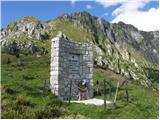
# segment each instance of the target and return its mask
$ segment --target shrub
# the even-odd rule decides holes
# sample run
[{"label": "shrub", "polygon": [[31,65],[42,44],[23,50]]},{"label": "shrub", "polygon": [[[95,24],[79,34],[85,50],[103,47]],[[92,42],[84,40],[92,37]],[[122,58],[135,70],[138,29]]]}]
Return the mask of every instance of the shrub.
[{"label": "shrub", "polygon": [[16,99],[15,103],[18,105],[28,106],[32,106],[31,102],[29,100],[23,96],[18,96]]},{"label": "shrub", "polygon": [[50,107],[52,106],[47,106],[40,108],[35,111],[35,115],[37,119],[48,118],[57,118],[63,115],[64,115],[64,109],[61,108],[56,106],[52,107],[54,106]]},{"label": "shrub", "polygon": [[13,94],[14,92],[14,90],[10,88],[7,88],[5,91],[10,94]]},{"label": "shrub", "polygon": [[35,79],[34,75],[30,74],[25,74],[21,76],[26,80],[31,80]]},{"label": "shrub", "polygon": [[21,60],[20,59],[17,63],[17,66],[22,67],[24,66],[24,62]]},{"label": "shrub", "polygon": [[7,85],[3,85],[2,88],[2,92],[5,92],[9,94],[13,94],[14,92],[14,90],[8,86]]},{"label": "shrub", "polygon": [[19,113],[13,109],[12,110],[9,106],[7,109],[6,107],[4,111],[2,108],[2,112],[1,116],[2,114],[1,118],[4,119],[8,119],[19,118],[17,117]]},{"label": "shrub", "polygon": [[62,106],[63,102],[61,100],[53,98],[51,101],[51,102],[48,103],[49,106]]}]

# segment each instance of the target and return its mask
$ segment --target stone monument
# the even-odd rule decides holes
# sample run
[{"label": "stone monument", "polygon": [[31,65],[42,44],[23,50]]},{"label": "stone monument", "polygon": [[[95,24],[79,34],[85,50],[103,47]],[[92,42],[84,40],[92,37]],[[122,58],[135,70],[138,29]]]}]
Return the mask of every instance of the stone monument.
[{"label": "stone monument", "polygon": [[50,79],[50,86],[52,93],[58,96],[64,100],[65,100],[69,99],[70,95],[72,98],[78,98],[79,96],[79,86],[77,85],[83,81],[85,81],[87,89],[87,93],[86,94],[87,98],[89,98],[93,97],[93,81],[92,77],[93,73],[93,50],[92,45],[85,43],[75,42],[68,40],[68,39],[63,33],[59,32],[60,33],[56,36],[58,37],[53,38],[51,42],[51,60]]}]

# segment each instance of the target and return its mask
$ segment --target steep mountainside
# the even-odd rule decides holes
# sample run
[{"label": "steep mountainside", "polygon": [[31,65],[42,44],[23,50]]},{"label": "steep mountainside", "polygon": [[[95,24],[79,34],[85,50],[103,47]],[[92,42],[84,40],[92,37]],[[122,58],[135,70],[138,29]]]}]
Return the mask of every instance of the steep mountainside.
[{"label": "steep mountainside", "polygon": [[62,31],[68,38],[77,41],[84,42],[88,42],[94,45],[95,51],[94,60],[96,65],[105,69],[109,69],[130,79],[132,79],[147,87],[151,87],[154,89],[158,88],[158,61],[159,57],[158,54],[159,52],[158,47],[159,31],[144,32],[146,31],[139,31],[138,29],[131,25],[126,24],[122,22],[112,24],[104,20],[91,15],[86,12],[79,12],[81,13],[66,14],[48,22],[44,23],[32,17],[26,17],[12,23],[5,28],[1,29],[1,38],[2,52],[8,52],[11,54],[45,54],[50,55],[50,41],[53,36],[54,38],[58,31]]}]

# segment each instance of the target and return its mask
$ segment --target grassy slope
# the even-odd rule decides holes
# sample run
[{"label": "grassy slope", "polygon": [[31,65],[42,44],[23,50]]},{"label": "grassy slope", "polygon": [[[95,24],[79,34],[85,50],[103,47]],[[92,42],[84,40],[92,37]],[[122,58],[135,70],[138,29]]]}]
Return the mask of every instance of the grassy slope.
[{"label": "grassy slope", "polygon": [[[47,56],[37,57],[33,55],[31,56],[20,56],[20,58],[17,58],[14,56],[6,54],[2,54],[2,113],[2,118],[60,118],[118,118],[158,118],[158,92],[155,92],[132,83],[129,84],[129,97],[130,95],[129,104],[126,106],[124,103],[123,98],[124,91],[121,89],[118,95],[117,107],[115,108],[109,105],[109,109],[105,112],[103,110],[103,106],[97,107],[93,105],[73,104],[68,105],[68,104],[62,102],[52,95],[49,89],[49,59]],[[96,80],[100,80],[100,83],[102,83],[102,79],[111,79],[113,84],[116,85],[117,81],[115,80],[120,79],[124,80],[124,78],[118,76],[110,71],[105,71],[96,67],[94,70],[94,84]],[[44,93],[44,80],[47,80],[47,85]],[[9,57],[11,62],[9,64],[5,64]],[[102,98],[102,96],[98,96],[96,97]]]},{"label": "grassy slope", "polygon": [[[109,106],[109,108],[105,113],[103,110],[103,106],[97,107],[93,105],[73,104],[69,105],[62,102],[56,97],[52,95],[49,89],[49,62],[50,58],[47,56],[36,57],[35,55],[29,56],[20,55],[20,58],[17,58],[14,56],[6,54],[2,54],[2,118],[63,118],[158,118],[158,93],[142,87],[132,82],[129,85],[130,91],[129,89],[130,103],[126,106],[123,101],[124,97],[124,91],[120,90],[119,94],[116,108]],[[58,31],[64,32],[68,37],[81,42],[88,42],[93,39],[91,35],[87,33],[80,28],[78,28],[73,25],[69,23],[64,23],[63,21],[55,20],[49,24],[55,25],[54,30],[49,34],[51,34],[50,38],[43,43],[37,40],[32,40],[37,46],[46,47],[50,53],[50,39],[55,36]],[[126,79],[117,75],[110,71],[105,71],[101,69],[95,68],[94,71],[94,83],[99,79],[101,85],[103,79],[111,80],[115,87],[117,80],[122,80]],[[44,93],[44,80],[47,80],[47,85]],[[24,36],[22,43],[28,41]],[[101,98],[103,98],[102,94],[101,96],[95,96]],[[8,62],[8,57],[9,59],[10,62]]]},{"label": "grassy slope", "polygon": [[[13,42],[14,39],[17,43],[25,44],[29,41],[30,41],[35,44],[34,45],[39,47],[39,48],[43,47],[47,49],[50,54],[50,48],[51,44],[50,40],[57,35],[58,31],[62,31],[67,37],[74,40],[74,41],[83,42],[88,42],[92,43],[94,40],[94,39],[93,35],[90,34],[80,27],[77,26],[70,22],[64,21],[63,19],[59,19],[57,18],[45,24],[46,26],[49,25],[53,26],[53,30],[49,32],[49,38],[48,38],[42,42],[34,38],[28,38],[28,36],[26,34],[22,33],[18,34],[18,33],[11,36],[9,36],[5,39],[9,42],[7,43]],[[138,51],[136,51],[130,46],[126,44],[122,45],[121,47],[125,46],[132,55],[132,57],[136,59],[136,61],[143,66],[147,66],[145,65],[149,64],[152,66],[153,66],[150,62],[146,60],[142,54]],[[108,38],[106,38],[102,40],[99,40],[100,43],[99,43],[103,48],[103,49],[107,50],[105,45],[107,44],[108,40],[104,40]],[[35,19],[30,16],[25,17],[30,19],[29,20]],[[112,49],[115,49],[114,45],[113,44]]]},{"label": "grassy slope", "polygon": [[[82,42],[88,42],[92,43],[96,40],[95,39],[91,33],[85,31],[85,29],[82,29],[82,28],[75,25],[71,22],[65,21],[62,19],[55,19],[51,21],[46,24],[54,26],[53,27],[53,31],[50,32],[50,40],[53,36],[54,37],[57,35],[58,31],[62,31],[67,37],[75,41]],[[157,67],[157,65],[155,65],[147,60],[140,51],[135,50],[133,47],[127,44],[123,43],[119,43],[123,49],[123,47],[127,48],[128,52],[130,52],[133,60],[134,58],[138,64],[143,67],[152,66],[155,70]],[[102,46],[103,50],[107,51],[107,49],[106,45],[110,43],[107,42],[109,41],[108,38],[101,38],[103,39],[99,40],[99,45]],[[50,48],[50,46],[49,42],[46,42],[47,49],[48,48]],[[116,49],[115,46],[110,44],[112,48],[112,49]],[[106,56],[106,59],[108,59],[107,57],[109,56]],[[100,35],[99,36],[100,38]]]},{"label": "grassy slope", "polygon": [[[71,104],[73,105],[69,106],[69,110],[73,112],[74,113],[78,113],[83,115],[87,117],[88,118],[110,118],[114,119],[115,118],[120,119],[143,118],[158,118],[158,92],[155,92],[137,85],[135,83],[131,82],[129,84],[129,104],[127,105],[125,104],[124,93],[124,87],[122,87],[119,91],[117,101],[117,105],[115,109],[112,105],[109,105],[108,109],[105,113],[103,106],[98,107],[93,105],[88,105],[86,108],[86,105],[78,104]],[[101,81],[104,79],[111,80],[113,85],[116,86],[117,82],[117,80],[121,80],[120,81],[126,79],[115,74],[110,71],[105,71],[101,69],[96,69],[98,68],[94,69],[94,83],[96,79],[100,80],[100,83],[104,83]],[[107,97],[108,100],[113,100],[115,92],[113,90],[112,95],[111,99],[109,95]],[[99,98],[103,98],[103,96],[96,96]]]},{"label": "grassy slope", "polygon": [[56,35],[58,31],[62,31],[67,37],[74,40],[74,41],[83,42],[92,42],[91,40],[93,39],[92,35],[89,34],[81,28],[76,26],[75,27],[73,23],[64,21],[60,19],[56,19],[54,20],[49,22],[48,24],[53,26],[55,27],[53,27],[55,31],[50,33],[52,34],[50,35],[54,36]]},{"label": "grassy slope", "polygon": [[[2,118],[54,118],[64,115],[62,114],[67,114],[67,111],[63,112],[64,108],[60,106],[62,106],[62,102],[55,97],[56,96],[51,95],[49,88],[49,61],[50,59],[46,56],[41,57],[31,56],[22,56],[18,59],[17,59],[13,56],[9,56],[5,54],[6,55],[2,55],[2,108]],[[5,64],[5,58],[8,58],[6,57],[10,57],[11,63],[9,64]],[[46,88],[44,93],[44,83],[46,79]]]}]

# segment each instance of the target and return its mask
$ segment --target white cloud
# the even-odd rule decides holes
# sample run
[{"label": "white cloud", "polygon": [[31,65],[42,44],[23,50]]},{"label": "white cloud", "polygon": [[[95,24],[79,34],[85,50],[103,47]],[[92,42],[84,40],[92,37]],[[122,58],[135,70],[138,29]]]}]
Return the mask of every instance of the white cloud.
[{"label": "white cloud", "polygon": [[150,0],[113,0],[115,1],[107,0],[97,0],[97,2],[101,4],[105,7],[115,6],[116,5],[120,5],[120,7],[118,7],[113,11],[112,16],[115,16],[115,18],[111,21],[112,23],[122,21],[128,24],[131,24],[137,27],[138,29],[146,31],[158,30],[159,24],[159,10],[155,8],[151,8],[147,11],[140,11],[139,9],[143,8]]},{"label": "white cloud", "polygon": [[[134,4],[134,3],[147,3],[147,2],[150,2],[151,0],[96,0],[96,2],[104,6],[104,7],[110,7],[111,6],[119,5],[119,4],[131,3]],[[134,6],[130,6],[130,7],[134,7]],[[156,1],[154,0],[154,1]],[[153,1],[153,0],[152,0]]]},{"label": "white cloud", "polygon": [[145,12],[136,11],[132,12],[128,12],[122,13],[116,16],[114,20],[113,18],[112,24],[113,23],[117,22],[122,21],[128,24],[131,24],[137,27],[138,29],[146,31],[158,30],[159,24],[159,10],[154,8],[150,8],[152,9],[148,9],[150,10]]},{"label": "white cloud", "polygon": [[128,0],[96,0],[96,2],[97,2],[104,6],[104,7],[108,7],[117,5],[121,3],[123,3],[127,1],[130,1]]},{"label": "white cloud", "polygon": [[122,13],[129,12],[138,11],[139,8],[143,8],[147,2],[146,0],[145,1],[143,0],[138,0],[140,1],[135,0],[133,3],[133,1],[129,2],[123,2],[120,7],[116,8],[116,9],[113,13],[113,15],[118,15]]},{"label": "white cloud", "polygon": [[71,2],[71,6],[74,7],[76,0],[70,0]]},{"label": "white cloud", "polygon": [[71,0],[71,3],[75,3],[77,1],[75,0]]},{"label": "white cloud", "polygon": [[88,9],[92,9],[94,7],[92,6],[88,4],[89,5],[86,5],[87,10]]}]

